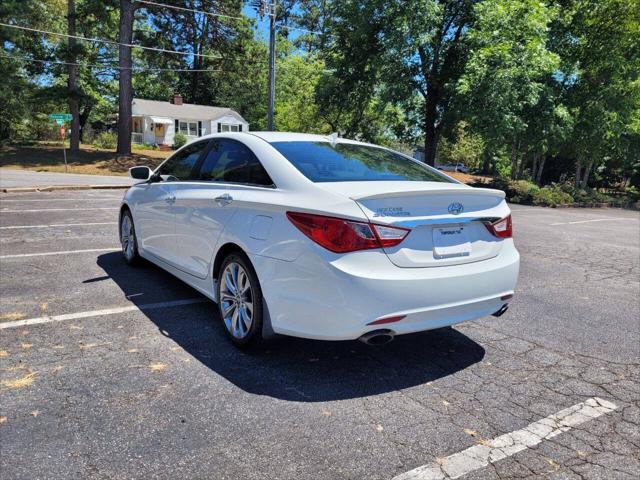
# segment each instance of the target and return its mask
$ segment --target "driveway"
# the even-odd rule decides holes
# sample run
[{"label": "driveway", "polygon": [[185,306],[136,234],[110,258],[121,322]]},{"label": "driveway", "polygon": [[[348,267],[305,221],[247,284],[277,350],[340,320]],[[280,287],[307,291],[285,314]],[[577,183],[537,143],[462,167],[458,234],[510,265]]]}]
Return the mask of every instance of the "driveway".
[{"label": "driveway", "polygon": [[0,188],[27,187],[62,186],[95,185],[129,185],[133,184],[134,180],[126,176],[114,176],[71,174],[46,172],[38,172],[23,170],[0,169]]}]

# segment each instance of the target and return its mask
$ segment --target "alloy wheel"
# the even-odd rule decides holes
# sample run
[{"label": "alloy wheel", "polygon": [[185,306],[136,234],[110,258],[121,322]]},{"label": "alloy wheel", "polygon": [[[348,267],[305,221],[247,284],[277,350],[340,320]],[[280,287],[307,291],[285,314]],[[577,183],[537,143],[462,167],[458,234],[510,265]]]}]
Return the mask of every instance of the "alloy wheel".
[{"label": "alloy wheel", "polygon": [[244,338],[249,334],[253,321],[253,311],[254,311],[252,286],[248,275],[244,268],[238,263],[234,262],[230,262],[225,268],[222,276],[220,288],[220,299],[222,316],[226,327],[233,337],[240,339]]},{"label": "alloy wheel", "polygon": [[130,260],[134,257],[135,251],[135,235],[134,231],[133,224],[129,216],[125,214],[122,219],[121,228],[121,241],[123,253],[128,260]]}]

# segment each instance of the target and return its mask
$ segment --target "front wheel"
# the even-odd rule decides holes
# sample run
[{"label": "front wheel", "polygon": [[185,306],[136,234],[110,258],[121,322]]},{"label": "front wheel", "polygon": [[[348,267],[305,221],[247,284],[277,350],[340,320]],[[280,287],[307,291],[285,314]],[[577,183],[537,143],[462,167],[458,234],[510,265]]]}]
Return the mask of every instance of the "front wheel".
[{"label": "front wheel", "polygon": [[226,257],[222,264],[218,278],[218,305],[220,316],[224,324],[227,335],[237,347],[243,348],[260,341],[262,332],[262,293],[257,276],[249,260],[244,254],[232,253]]},{"label": "front wheel", "polygon": [[129,210],[125,210],[122,214],[120,220],[120,238],[124,260],[130,265],[134,265],[139,263],[140,259],[138,251],[137,242],[133,220]]}]

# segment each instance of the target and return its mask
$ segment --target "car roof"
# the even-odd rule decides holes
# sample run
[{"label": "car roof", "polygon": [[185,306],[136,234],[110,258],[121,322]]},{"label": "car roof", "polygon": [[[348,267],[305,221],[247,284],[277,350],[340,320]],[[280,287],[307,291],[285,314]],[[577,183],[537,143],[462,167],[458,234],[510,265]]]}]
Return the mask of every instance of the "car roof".
[{"label": "car roof", "polygon": [[334,141],[338,143],[344,143],[366,145],[380,147],[378,146],[367,143],[340,137],[333,139],[331,134],[324,135],[303,133],[289,132],[259,131],[253,131],[248,133],[258,137],[270,143],[277,142],[330,142]]},{"label": "car roof", "polygon": [[[303,133],[289,132],[259,131],[250,131],[248,132],[228,132],[208,134],[197,138],[191,141],[204,140],[212,138],[236,138],[240,139],[244,137],[251,136],[257,137],[269,143],[278,142],[330,142],[334,141],[331,135],[324,135]],[[381,148],[386,148],[381,146],[359,141],[338,137],[334,140],[338,143],[343,143],[365,145]]]}]

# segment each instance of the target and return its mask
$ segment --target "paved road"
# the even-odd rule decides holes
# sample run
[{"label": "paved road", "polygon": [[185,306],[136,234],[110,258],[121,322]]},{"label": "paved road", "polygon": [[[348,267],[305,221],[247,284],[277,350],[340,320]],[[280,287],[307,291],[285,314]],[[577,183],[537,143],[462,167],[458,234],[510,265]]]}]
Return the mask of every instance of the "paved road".
[{"label": "paved road", "polygon": [[130,185],[135,181],[129,177],[123,176],[90,175],[78,174],[71,174],[47,172],[39,172],[23,170],[0,169],[0,188],[21,187],[51,186],[90,185]]},{"label": "paved road", "polygon": [[[228,344],[211,303],[151,264],[135,269],[125,266],[118,253],[115,222],[121,192],[107,191],[48,192],[0,196],[0,471],[5,479],[62,478],[159,478],[390,479],[426,465],[414,478],[506,479],[510,478],[636,478],[640,467],[640,216],[634,212],[615,210],[554,210],[514,206],[515,239],[522,255],[522,274],[515,301],[506,316],[466,323],[455,328],[402,337],[378,349],[355,342],[329,343],[283,338],[256,352],[239,352]],[[167,302],[194,300],[179,307]]]}]

